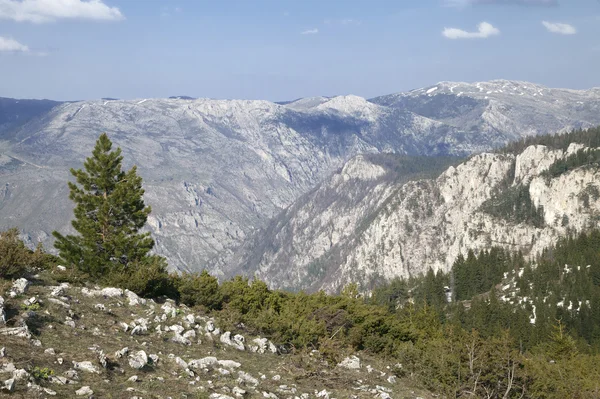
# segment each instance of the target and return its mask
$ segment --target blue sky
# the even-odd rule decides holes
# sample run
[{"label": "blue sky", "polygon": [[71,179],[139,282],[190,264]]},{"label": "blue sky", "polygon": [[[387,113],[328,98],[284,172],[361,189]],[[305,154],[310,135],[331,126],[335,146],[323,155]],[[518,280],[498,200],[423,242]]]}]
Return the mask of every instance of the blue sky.
[{"label": "blue sky", "polygon": [[600,1],[592,0],[227,0],[0,0],[0,97],[47,98],[60,100],[91,99],[103,97],[139,98],[187,95],[198,97],[264,99],[276,101],[319,95],[353,94],[370,97],[431,85],[444,80],[476,81],[500,78],[526,80],[554,87],[585,88],[600,86]]}]

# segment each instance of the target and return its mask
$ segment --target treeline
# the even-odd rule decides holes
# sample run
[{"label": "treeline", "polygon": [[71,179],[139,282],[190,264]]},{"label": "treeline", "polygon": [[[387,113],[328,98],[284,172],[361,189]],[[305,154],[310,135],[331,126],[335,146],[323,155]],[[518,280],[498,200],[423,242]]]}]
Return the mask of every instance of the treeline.
[{"label": "treeline", "polygon": [[529,137],[520,140],[509,144],[497,150],[498,153],[512,154],[517,155],[524,151],[528,147],[532,145],[543,145],[555,149],[560,149],[565,150],[573,143],[580,143],[588,147],[593,148],[600,147],[600,127],[585,129],[577,129],[565,134],[542,135]]}]

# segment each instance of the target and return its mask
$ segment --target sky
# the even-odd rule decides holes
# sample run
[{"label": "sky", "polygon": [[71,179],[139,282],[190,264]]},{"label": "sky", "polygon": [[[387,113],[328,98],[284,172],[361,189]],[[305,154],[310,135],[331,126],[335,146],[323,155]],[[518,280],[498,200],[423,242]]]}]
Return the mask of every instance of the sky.
[{"label": "sky", "polygon": [[192,97],[258,99],[281,101],[303,97],[354,94],[368,98],[432,85],[440,81],[482,81],[494,79],[524,80],[552,87],[582,89],[600,86],[600,0],[135,0],[0,0],[0,97],[81,100],[108,97],[127,99],[187,95]]}]

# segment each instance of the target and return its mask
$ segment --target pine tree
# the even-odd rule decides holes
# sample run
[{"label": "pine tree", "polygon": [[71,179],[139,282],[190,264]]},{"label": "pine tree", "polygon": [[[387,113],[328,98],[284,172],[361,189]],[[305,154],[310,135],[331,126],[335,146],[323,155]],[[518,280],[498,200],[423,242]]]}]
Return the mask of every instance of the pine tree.
[{"label": "pine tree", "polygon": [[108,272],[126,269],[128,265],[142,263],[151,259],[148,253],[154,247],[154,242],[149,233],[139,233],[152,209],[144,204],[142,182],[135,166],[127,172],[122,171],[122,162],[121,149],[112,150],[112,143],[106,134],[102,134],[97,141],[91,157],[86,159],[84,166],[85,170],[71,170],[71,174],[75,177],[76,183],[69,182],[70,197],[75,203],[73,227],[80,234],[63,236],[56,231],[52,233],[56,238],[55,246],[59,251],[62,260],[95,277],[103,276]]}]

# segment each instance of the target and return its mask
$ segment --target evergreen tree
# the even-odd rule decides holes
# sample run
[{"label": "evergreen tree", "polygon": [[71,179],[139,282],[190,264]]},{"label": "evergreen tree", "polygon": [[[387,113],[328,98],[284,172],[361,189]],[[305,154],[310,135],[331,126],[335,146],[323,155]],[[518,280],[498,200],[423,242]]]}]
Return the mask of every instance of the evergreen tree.
[{"label": "evergreen tree", "polygon": [[70,197],[75,203],[73,226],[80,235],[70,235],[64,236],[56,231],[52,233],[56,238],[55,247],[59,250],[62,260],[97,278],[111,271],[126,269],[132,262],[138,265],[154,259],[147,254],[154,247],[154,242],[149,233],[139,233],[152,209],[144,204],[142,182],[135,166],[127,172],[122,171],[122,162],[121,149],[112,150],[112,143],[106,134],[102,134],[97,141],[91,157],[86,159],[83,170],[70,169],[77,183],[69,182]]}]

